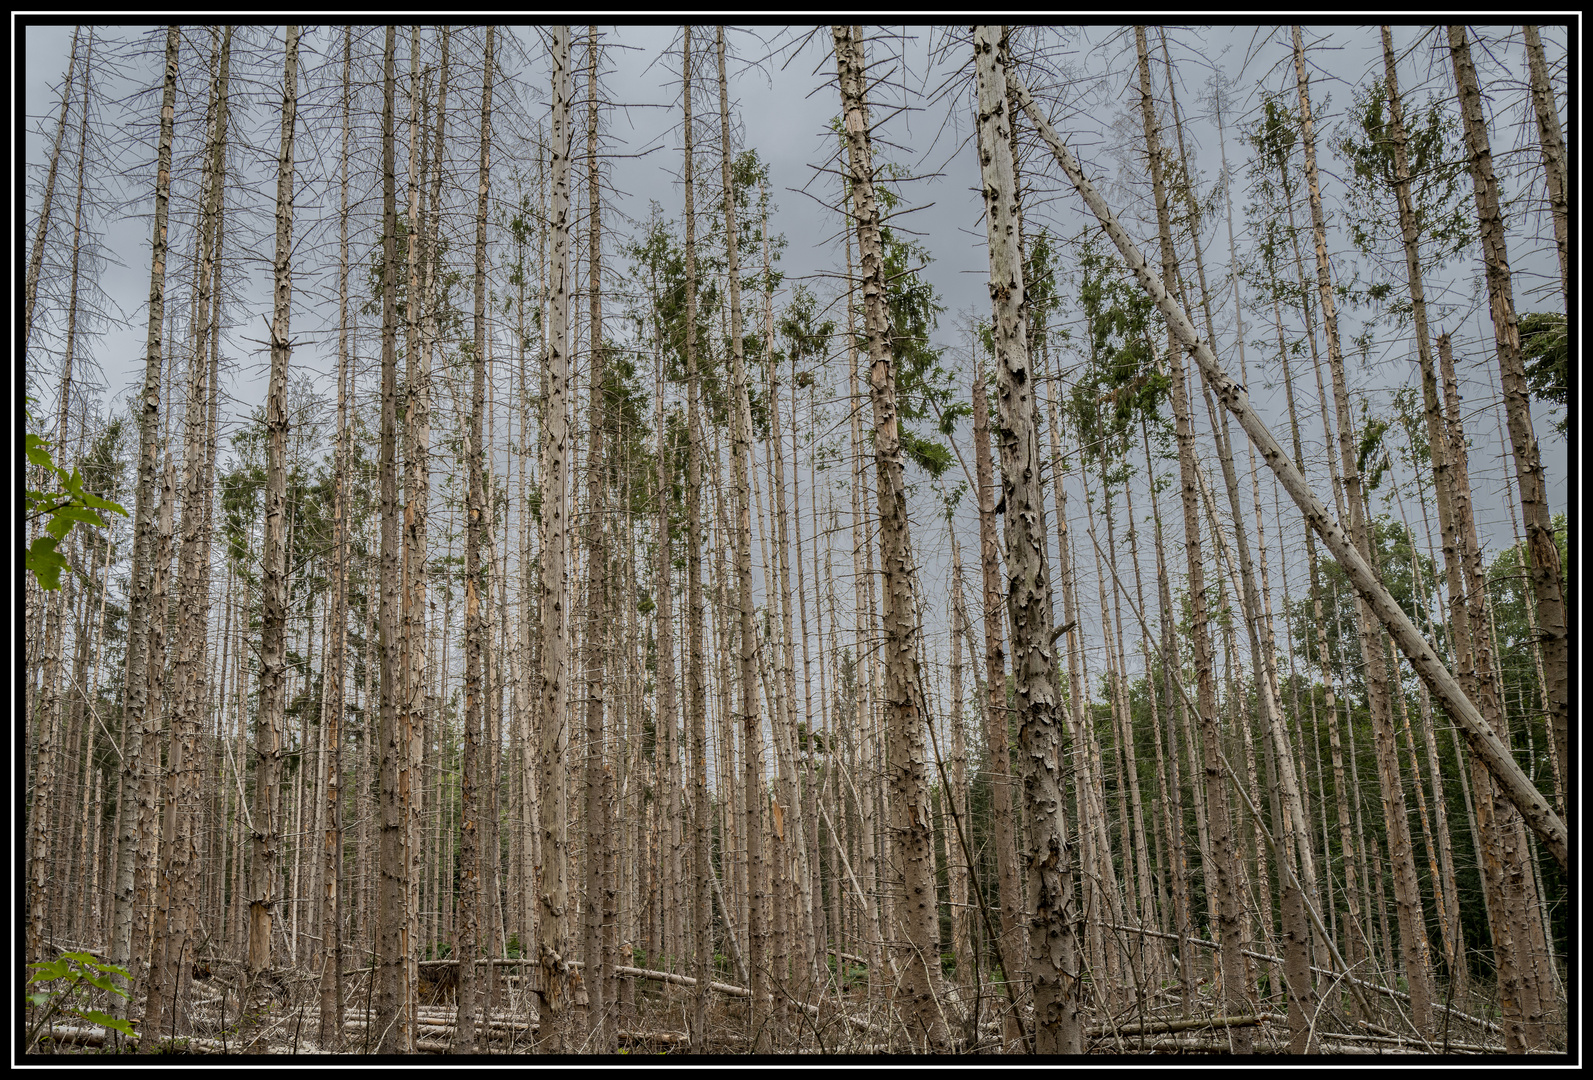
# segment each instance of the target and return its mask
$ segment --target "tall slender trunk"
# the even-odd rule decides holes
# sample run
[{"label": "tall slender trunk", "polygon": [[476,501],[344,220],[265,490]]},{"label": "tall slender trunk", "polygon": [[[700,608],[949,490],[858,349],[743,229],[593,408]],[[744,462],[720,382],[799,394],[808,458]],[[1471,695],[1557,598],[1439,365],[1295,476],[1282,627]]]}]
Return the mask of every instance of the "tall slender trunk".
[{"label": "tall slender trunk", "polygon": [[[945,1021],[937,1000],[940,974],[935,894],[930,855],[932,843],[924,745],[925,713],[915,655],[918,636],[914,573],[911,561],[896,390],[886,298],[884,260],[866,93],[866,61],[858,27],[834,26],[833,33],[844,118],[853,208],[857,229],[874,422],[876,477],[880,522],[886,705],[893,843],[901,855],[904,875],[906,948],[901,952],[901,997],[914,1041],[940,1048],[947,1040]],[[1043,754],[1043,744],[1032,749]]]},{"label": "tall slender trunk", "polygon": [[1028,310],[1019,237],[1019,208],[1010,140],[1014,124],[1006,90],[1007,41],[993,26],[975,27],[974,48],[978,85],[978,120],[982,131],[980,159],[990,266],[989,285],[994,312],[1008,589],[1007,606],[1012,627],[1014,690],[1031,835],[1026,853],[1030,903],[1028,966],[1035,994],[1035,1053],[1079,1053],[1082,1049],[1077,980],[1078,956],[1073,946],[1072,863],[1065,818],[1057,687],[1054,683],[1054,637],[1036,404],[1027,332]]},{"label": "tall slender trunk", "polygon": [[409,984],[404,937],[409,870],[404,842],[408,817],[400,788],[400,775],[410,751],[400,729],[403,688],[400,534],[397,460],[397,300],[398,278],[396,184],[394,152],[394,60],[396,27],[388,25],[384,50],[383,149],[382,365],[379,476],[381,502],[378,629],[381,672],[378,745],[371,748],[379,757],[379,875],[374,901],[379,973],[373,1026],[377,1029],[376,1049],[387,1054],[409,1051],[415,1031],[408,1006]]},{"label": "tall slender trunk", "polygon": [[[686,508],[688,574],[686,616],[687,676],[687,709],[691,726],[694,877],[693,896],[693,946],[697,984],[692,1007],[690,1033],[696,1040],[706,1039],[709,978],[714,960],[711,884],[715,881],[710,848],[706,715],[708,704],[704,642],[704,602],[702,576],[702,440],[699,415],[700,385],[697,349],[697,283],[693,156],[691,25],[683,30],[683,134],[685,305],[684,351],[687,380],[687,451]],[[721,807],[729,805],[727,794],[721,791]]]},{"label": "tall slender trunk", "polygon": [[1463,26],[1450,25],[1448,36],[1467,142],[1500,371],[1523,518],[1550,705],[1550,726],[1562,769],[1568,768],[1568,643],[1563,570],[1553,530],[1544,474],[1532,421],[1503,222],[1480,91]]},{"label": "tall slender trunk", "polygon": [[743,349],[738,228],[734,190],[723,26],[717,29],[723,211],[725,225],[732,378],[732,461],[734,490],[736,576],[739,623],[740,718],[745,740],[745,839],[748,857],[750,907],[748,965],[750,975],[749,1026],[754,1049],[761,1052],[768,1044],[766,996],[769,992],[767,886],[768,872],[763,853],[762,807],[765,789],[761,767],[761,717],[758,701],[758,637],[755,621],[751,557],[751,423],[746,362]]},{"label": "tall slender trunk", "polygon": [[129,635],[124,683],[122,764],[118,796],[117,866],[110,953],[112,962],[132,971],[131,931],[135,908],[135,851],[139,838],[138,820],[133,808],[134,793],[142,783],[144,751],[142,742],[151,688],[146,674],[152,607],[150,593],[157,505],[158,427],[161,394],[162,332],[165,316],[165,265],[168,246],[167,227],[170,192],[172,141],[180,29],[174,24],[168,28],[158,150],[149,317],[145,354],[145,374],[139,413],[139,452],[135,501],[133,553],[128,610]]},{"label": "tall slender trunk", "polygon": [[1523,35],[1528,59],[1529,79],[1537,122],[1550,208],[1553,221],[1563,294],[1567,313],[1571,311],[1568,278],[1568,205],[1569,183],[1566,146],[1538,27],[1534,25],[1523,25]]},{"label": "tall slender trunk", "polygon": [[[1216,696],[1200,531],[1194,439],[1180,342],[1169,326],[1168,356],[1172,379],[1171,391],[1179,453],[1195,666],[1197,673],[1198,713],[1203,742],[1207,817],[1211,840],[1224,994],[1230,1010],[1238,1014],[1250,1009],[1240,921],[1241,902],[1237,885],[1238,859],[1226,805],[1216,722]],[[1139,58],[1139,84],[1144,131],[1157,206],[1164,280],[1173,280],[1176,273],[1159,135],[1151,94],[1148,57],[1144,27],[1135,27]],[[1252,1039],[1247,1031],[1235,1037],[1234,1050],[1239,1053],[1250,1053]]]},{"label": "tall slender trunk", "polygon": [[[1389,101],[1389,134],[1394,157],[1395,194],[1405,254],[1406,271],[1422,385],[1430,457],[1432,464],[1436,501],[1451,595],[1457,598],[1463,595],[1453,504],[1451,468],[1431,347],[1419,246],[1420,234],[1410,189],[1410,170],[1402,103],[1390,27],[1381,27],[1386,87]],[[1457,947],[1447,914],[1441,910],[1451,980],[1464,963],[1463,954]],[[1463,622],[1465,614],[1461,610],[1455,628],[1459,660],[1458,635],[1465,634],[1469,643],[1469,625]]]},{"label": "tall slender trunk", "polygon": [[[46,243],[54,201],[54,190],[67,123],[67,119],[72,93],[72,84],[77,72],[77,48],[82,26],[75,26],[65,79],[61,92],[61,104],[51,156],[24,284],[24,350],[30,343],[35,310],[38,282],[41,275]],[[160,171],[169,173],[169,129],[164,120],[170,107],[163,98],[162,146],[167,154],[167,165]],[[177,27],[172,27],[168,32],[167,63],[168,85],[175,66],[174,43],[172,37]],[[164,219],[157,208],[157,232],[161,232]],[[157,254],[163,247],[163,239],[157,238]],[[164,197],[157,194],[157,205]],[[151,319],[157,318],[152,310]]]},{"label": "tall slender trunk", "polygon": [[178,991],[193,920],[197,888],[198,739],[201,714],[205,706],[204,658],[209,606],[209,569],[204,527],[209,511],[211,488],[206,483],[205,460],[209,313],[214,275],[215,223],[220,206],[232,29],[228,27],[214,46],[210,144],[203,180],[195,339],[187,387],[182,517],[178,583],[177,653],[173,667],[174,709],[168,756],[164,854],[150,986],[143,1029],[153,1035],[160,1031],[165,1003],[173,1002],[173,1034],[184,1011]]},{"label": "tall slender trunk", "polygon": [[[1402,956],[1412,1001],[1412,1021],[1423,1037],[1433,1032],[1430,970],[1425,924],[1400,773],[1390,696],[1398,682],[1391,683],[1384,657],[1383,638],[1367,600],[1357,597],[1357,620],[1369,710],[1372,718],[1386,832],[1392,866]],[[1328,259],[1324,213],[1316,164],[1314,128],[1300,31],[1297,25],[1293,33],[1302,138],[1315,241],[1318,292],[1327,336],[1329,365],[1332,374],[1345,497],[1349,507],[1350,536],[1364,562],[1372,563],[1371,539],[1364,509],[1356,451],[1356,435],[1351,416]]]},{"label": "tall slender trunk", "polygon": [[[948,534],[951,546],[950,651],[950,716],[952,731],[952,759],[949,797],[954,817],[965,831],[970,827],[968,812],[967,742],[963,720],[962,641],[968,630],[961,585],[961,549],[948,512]],[[953,853],[949,860],[948,889],[952,918],[952,942],[957,981],[962,986],[977,986],[977,964],[973,951],[973,923],[970,895],[971,870],[967,858],[954,841],[954,833],[946,842]]]},{"label": "tall slender trunk", "polygon": [[[461,768],[460,909],[457,955],[459,965],[458,1016],[454,1048],[457,1053],[473,1053],[479,990],[478,960],[483,926],[491,917],[484,905],[495,876],[496,856],[483,842],[490,830],[483,826],[481,741],[489,691],[486,653],[490,626],[484,608],[487,597],[487,569],[481,557],[488,511],[483,438],[486,356],[486,224],[489,182],[494,27],[488,26],[485,45],[477,195],[471,400],[463,455],[467,479],[467,494],[464,562],[466,655],[463,760]],[[499,746],[489,742],[487,753],[497,755]]]},{"label": "tall slender trunk", "polygon": [[343,1001],[340,885],[343,841],[341,807],[342,752],[341,725],[345,709],[343,680],[345,661],[348,587],[347,576],[347,533],[345,485],[348,443],[349,317],[349,157],[352,56],[352,27],[345,27],[342,98],[342,136],[339,164],[340,209],[339,230],[339,323],[337,353],[337,432],[333,467],[334,477],[331,635],[325,673],[326,684],[322,722],[326,735],[324,839],[323,843],[322,952],[319,1041],[324,1049],[336,1049],[342,1042]]},{"label": "tall slender trunk", "polygon": [[547,531],[542,568],[542,693],[540,706],[542,803],[540,858],[542,877],[538,908],[540,962],[543,982],[543,1034],[548,1049],[557,1053],[565,1048],[563,1015],[567,993],[569,909],[566,767],[569,739],[566,699],[569,631],[566,559],[568,548],[567,495],[569,469],[568,442],[570,191],[570,29],[559,25],[552,30],[553,72],[552,76],[553,248],[549,285],[551,331],[548,336],[546,414],[542,430],[542,518]]},{"label": "tall slender trunk", "polygon": [[583,640],[586,751],[584,817],[587,846],[584,952],[589,1044],[598,1053],[618,1045],[608,1015],[612,1000],[611,965],[604,954],[605,896],[609,890],[604,867],[610,832],[605,759],[605,684],[609,675],[605,653],[608,621],[607,551],[604,534],[606,507],[606,462],[604,410],[605,349],[601,299],[601,198],[597,149],[597,45],[595,26],[589,27],[586,134],[588,189],[588,271],[590,374],[587,473],[588,498],[586,536],[587,583]]},{"label": "tall slender trunk", "polygon": [[[1540,989],[1532,969],[1529,899],[1525,869],[1527,854],[1519,816],[1502,798],[1498,786],[1481,770],[1474,756],[1471,764],[1478,829],[1477,844],[1496,965],[1498,990],[1506,1047],[1519,1053],[1540,1045],[1543,1037]],[[1457,633],[1457,665],[1468,691],[1496,734],[1506,738],[1506,719],[1500,684],[1494,673],[1492,644],[1479,540],[1474,521],[1467,452],[1448,334],[1443,334],[1437,342],[1444,387],[1449,472],[1463,587],[1450,596],[1457,626],[1464,626],[1465,637]],[[1458,613],[1464,596],[1464,615]]]},{"label": "tall slender trunk", "polygon": [[[973,431],[980,539],[986,699],[982,711],[992,789],[991,833],[995,856],[1002,955],[1014,969],[1003,973],[1008,980],[1019,978],[1016,968],[1021,897],[1018,882],[1016,838],[1013,817],[1013,790],[1005,665],[997,498],[990,444],[989,420],[990,416],[982,366],[976,363],[972,389]],[[1015,1013],[1004,1018],[1006,1040],[1011,1043],[1021,1038],[1021,1026]]]},{"label": "tall slender trunk", "polygon": [[286,705],[287,533],[286,509],[287,433],[286,390],[290,348],[291,267],[298,27],[290,25],[286,32],[281,139],[278,167],[273,319],[271,329],[271,369],[266,406],[268,449],[264,510],[261,660],[256,745],[257,764],[250,894],[249,973],[256,978],[271,967],[271,931],[277,903],[277,866],[280,825],[279,787]]}]

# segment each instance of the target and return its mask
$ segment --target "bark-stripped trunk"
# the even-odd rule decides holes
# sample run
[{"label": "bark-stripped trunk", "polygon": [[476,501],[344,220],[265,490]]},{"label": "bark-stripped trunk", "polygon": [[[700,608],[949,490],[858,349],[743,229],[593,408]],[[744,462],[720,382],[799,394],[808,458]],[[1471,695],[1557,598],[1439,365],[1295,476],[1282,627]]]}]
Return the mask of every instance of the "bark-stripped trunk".
[{"label": "bark-stripped trunk", "polygon": [[546,412],[543,428],[541,513],[546,530],[542,570],[542,664],[540,713],[542,798],[539,863],[542,875],[538,906],[538,938],[543,990],[542,1032],[548,1050],[560,1053],[565,1047],[564,1014],[567,1004],[569,911],[566,764],[569,742],[568,711],[566,706],[569,626],[566,582],[568,455],[570,188],[570,30],[566,25],[552,28],[552,75],[553,249],[549,282],[550,330],[548,334]]},{"label": "bark-stripped trunk", "polygon": [[1506,414],[1517,477],[1550,706],[1550,725],[1562,768],[1568,768],[1568,643],[1563,570],[1553,531],[1544,474],[1532,421],[1498,189],[1478,83],[1463,26],[1451,25],[1448,34],[1473,181]]},{"label": "bark-stripped trunk", "polygon": [[948,1032],[936,997],[940,979],[938,925],[931,858],[932,840],[923,735],[925,719],[915,655],[918,635],[914,574],[910,554],[901,447],[878,201],[876,195],[866,88],[866,63],[857,27],[834,26],[833,32],[847,143],[853,214],[856,219],[874,422],[876,479],[879,505],[885,665],[884,699],[889,746],[893,843],[901,857],[904,875],[906,948],[902,950],[899,998],[914,1041],[935,1048],[945,1045]]},{"label": "bark-stripped trunk", "polygon": [[1027,333],[1028,312],[1018,228],[1019,210],[1010,140],[1013,121],[1006,90],[1007,41],[993,26],[978,26],[974,32],[982,190],[984,195],[994,326],[1008,586],[1007,604],[1013,637],[1014,689],[1030,835],[1027,851],[1029,911],[1028,972],[1033,983],[1036,1053],[1080,1053],[1083,1047],[1078,1000],[1078,957],[1073,937],[1072,866],[1065,819],[1057,688],[1054,682],[1052,612],[1036,401]]}]

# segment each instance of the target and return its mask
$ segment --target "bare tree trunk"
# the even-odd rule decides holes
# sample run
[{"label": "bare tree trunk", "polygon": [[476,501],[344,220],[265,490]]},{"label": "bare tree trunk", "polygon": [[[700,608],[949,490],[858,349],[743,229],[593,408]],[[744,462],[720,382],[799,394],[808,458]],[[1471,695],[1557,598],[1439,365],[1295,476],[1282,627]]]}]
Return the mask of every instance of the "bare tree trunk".
[{"label": "bare tree trunk", "polygon": [[1052,611],[1036,404],[1027,333],[1028,312],[1018,228],[1019,210],[1010,144],[1013,120],[1006,91],[1007,41],[994,27],[978,26],[973,33],[978,87],[978,119],[982,131],[980,161],[985,204],[997,367],[1009,613],[1013,634],[1014,689],[1031,834],[1027,854],[1030,905],[1028,967],[1034,993],[1036,1054],[1082,1052],[1077,980],[1078,956],[1073,942],[1072,865],[1066,828],[1052,626]]},{"label": "bare tree trunk", "polygon": [[124,687],[122,766],[118,796],[119,833],[110,955],[113,963],[132,971],[135,960],[130,944],[135,906],[135,851],[139,838],[139,824],[132,803],[143,779],[143,733],[149,708],[150,686],[146,675],[152,607],[150,592],[154,551],[158,425],[161,394],[162,331],[165,315],[165,264],[168,246],[167,229],[171,172],[171,149],[176,87],[179,27],[168,27],[158,155],[149,314],[144,385],[141,397],[138,475],[135,499],[133,559],[128,610],[129,636]]},{"label": "bare tree trunk", "polygon": [[[1420,234],[1410,192],[1410,171],[1403,111],[1390,27],[1381,27],[1385,75],[1390,114],[1388,127],[1395,163],[1395,192],[1405,255],[1407,277],[1422,384],[1429,448],[1435,485],[1436,501],[1451,595],[1459,599],[1463,594],[1451,489],[1450,461],[1432,355],[1419,248]],[[1454,939],[1459,926],[1451,927],[1443,903],[1439,906],[1451,980],[1464,966],[1464,955]],[[1469,640],[1469,627],[1458,620],[1455,627],[1458,659],[1458,635],[1464,633]]]},{"label": "bare tree trunk", "polygon": [[[1238,859],[1224,795],[1223,771],[1220,765],[1212,649],[1201,547],[1194,440],[1180,344],[1170,326],[1168,355],[1172,379],[1171,390],[1179,451],[1195,667],[1197,674],[1198,711],[1203,742],[1207,817],[1211,838],[1213,873],[1208,878],[1208,891],[1215,877],[1216,911],[1220,932],[1223,992],[1231,1012],[1240,1013],[1250,1010],[1240,922],[1241,902],[1237,885]],[[1176,272],[1157,123],[1151,96],[1148,58],[1144,28],[1136,26],[1141,109],[1158,214],[1164,278],[1171,280]],[[1252,1039],[1247,1029],[1236,1029],[1234,1048],[1237,1053],[1250,1053]]]},{"label": "bare tree trunk", "polygon": [[[709,977],[713,963],[712,900],[709,887],[714,878],[710,852],[706,718],[708,703],[704,648],[704,602],[702,580],[702,448],[699,413],[700,392],[697,349],[697,271],[696,267],[693,152],[691,26],[684,27],[683,49],[684,183],[686,325],[684,343],[688,384],[686,513],[688,578],[686,620],[687,654],[687,712],[691,719],[693,844],[694,858],[693,944],[697,987],[692,1008],[690,1034],[699,1046],[706,1039]],[[722,790],[721,805],[726,807],[730,801]]]},{"label": "bare tree trunk", "polygon": [[760,768],[761,718],[758,700],[758,637],[755,621],[751,559],[751,504],[750,483],[751,433],[746,364],[743,351],[738,228],[734,190],[723,26],[716,36],[719,71],[721,166],[724,205],[732,372],[733,474],[736,522],[734,539],[738,588],[740,697],[739,712],[745,740],[745,838],[747,847],[750,897],[748,968],[750,973],[749,1032],[755,1053],[768,1049],[766,998],[769,992],[769,974],[766,959],[769,929],[766,905],[768,870],[763,854],[762,806],[766,793]]},{"label": "bare tree trunk", "polygon": [[1550,207],[1553,220],[1563,293],[1567,312],[1571,311],[1568,278],[1568,200],[1569,184],[1565,142],[1538,27],[1534,25],[1523,25],[1523,34],[1528,58],[1530,86],[1537,121]]},{"label": "bare tree trunk", "polygon": [[343,840],[340,796],[342,771],[341,724],[345,709],[343,678],[346,647],[347,597],[347,534],[345,483],[349,432],[347,406],[350,314],[348,288],[350,269],[348,241],[350,108],[351,104],[352,29],[345,27],[342,105],[342,138],[340,156],[339,313],[337,388],[337,440],[334,452],[334,476],[332,596],[331,628],[322,723],[326,731],[324,840],[323,844],[322,955],[319,1040],[324,1050],[336,1050],[342,1043],[343,1004],[340,885]]},{"label": "bare tree trunk", "polygon": [[205,704],[204,658],[209,607],[209,549],[203,542],[211,495],[205,470],[208,320],[214,273],[215,226],[221,200],[232,28],[228,26],[216,44],[212,64],[218,64],[211,92],[212,129],[202,188],[195,340],[187,388],[182,536],[179,555],[177,649],[173,673],[174,711],[169,745],[162,879],[144,1029],[152,1038],[160,1032],[165,1004],[173,1003],[173,1035],[185,1010],[176,989],[187,982],[181,974],[196,913],[198,854],[196,838],[199,790],[198,755],[199,728]]},{"label": "bare tree trunk", "polygon": [[[458,962],[458,1020],[455,1053],[473,1053],[479,990],[477,963],[481,948],[481,924],[491,920],[483,905],[494,879],[495,853],[484,851],[481,797],[481,741],[487,694],[485,654],[490,627],[483,610],[487,586],[481,555],[487,506],[483,428],[486,356],[486,224],[491,121],[494,27],[489,26],[485,43],[475,253],[475,299],[471,402],[463,458],[468,481],[464,559],[466,659],[460,845],[460,918],[456,954]],[[499,747],[490,744],[487,753],[496,754]]]},{"label": "bare tree trunk", "polygon": [[[955,816],[965,830],[969,827],[968,804],[967,743],[963,721],[962,640],[968,629],[961,585],[961,550],[948,511],[948,534],[951,546],[952,570],[950,610],[950,679],[952,739],[951,791],[947,793]],[[948,880],[953,929],[952,940],[958,984],[978,990],[970,890],[971,869],[967,859],[949,836],[948,848],[954,852],[949,861]]]},{"label": "bare tree trunk", "polygon": [[[1525,864],[1528,855],[1518,816],[1474,757],[1471,764],[1478,829],[1476,841],[1494,949],[1501,1016],[1507,1049],[1519,1053],[1537,1047],[1543,1040],[1541,991],[1532,969],[1528,892]],[[1448,334],[1437,339],[1444,388],[1447,420],[1446,436],[1451,500],[1458,532],[1458,550],[1464,588],[1451,595],[1457,629],[1457,665],[1468,691],[1495,733],[1505,738],[1506,722],[1500,684],[1494,673],[1493,654],[1479,541],[1474,522],[1467,453]],[[1459,612],[1464,595],[1464,615]]]},{"label": "bare tree trunk", "polygon": [[948,1036],[937,998],[940,977],[935,895],[932,873],[929,793],[925,767],[923,726],[926,720],[915,656],[918,635],[914,575],[910,555],[893,358],[890,345],[879,206],[876,200],[866,89],[866,63],[857,27],[833,27],[844,120],[854,217],[857,223],[875,433],[875,454],[880,520],[882,585],[884,596],[885,702],[889,745],[892,835],[902,857],[905,893],[903,919],[908,940],[901,956],[901,994],[914,1042],[937,1048],[945,1045]]},{"label": "bare tree trunk", "polygon": [[568,963],[567,796],[564,765],[570,739],[566,704],[569,624],[566,581],[568,454],[570,179],[570,37],[567,25],[552,29],[553,75],[552,97],[553,249],[549,288],[552,327],[548,337],[546,415],[543,426],[542,515],[547,531],[542,570],[542,699],[540,708],[541,742],[542,814],[539,861],[543,874],[538,906],[539,954],[544,988],[543,1031],[549,1051],[564,1051]]},{"label": "bare tree trunk", "polygon": [[[1431,980],[1425,926],[1399,767],[1390,696],[1398,681],[1391,684],[1383,655],[1382,638],[1367,600],[1357,597],[1357,622],[1369,708],[1372,718],[1384,817],[1393,874],[1402,956],[1412,999],[1413,1024],[1424,1037],[1432,1033]],[[1294,55],[1300,105],[1302,137],[1315,240],[1318,290],[1327,334],[1329,364],[1332,373],[1342,471],[1350,522],[1350,536],[1364,562],[1372,563],[1371,539],[1362,504],[1361,483],[1356,456],[1356,436],[1351,418],[1327,254],[1325,226],[1316,164],[1314,131],[1300,30],[1294,27]]]},{"label": "bare tree trunk", "polygon": [[261,666],[256,743],[257,764],[250,894],[249,973],[256,978],[271,968],[271,931],[278,898],[279,786],[286,701],[287,537],[286,505],[287,437],[286,387],[290,348],[291,263],[298,26],[289,26],[286,32],[281,141],[278,170],[271,371],[266,408],[268,454],[264,507]]},{"label": "bare tree trunk", "polygon": [[586,144],[588,172],[588,269],[590,376],[587,469],[588,498],[586,536],[587,580],[583,642],[586,742],[584,824],[587,848],[584,950],[589,1049],[602,1054],[618,1046],[609,1016],[612,999],[611,963],[605,963],[604,946],[606,879],[604,863],[609,841],[609,806],[605,794],[605,683],[609,675],[605,653],[608,620],[607,551],[604,534],[607,469],[604,412],[605,349],[601,299],[601,197],[597,145],[597,45],[595,26],[589,28]]},{"label": "bare tree trunk", "polygon": [[[984,726],[992,789],[991,832],[996,861],[1001,941],[998,951],[1013,970],[1002,972],[1007,982],[1021,977],[1017,968],[1020,895],[1017,873],[1009,726],[1003,641],[1002,596],[996,489],[991,455],[988,406],[982,366],[976,363],[972,389],[973,431],[980,537],[985,648],[985,683]],[[1023,1036],[1020,1019],[1014,1011],[1004,1016],[1005,1041],[1016,1044]]]},{"label": "bare tree trunk", "polygon": [[378,749],[380,763],[378,883],[374,900],[378,961],[375,1027],[379,1033],[375,1042],[379,1053],[409,1052],[414,1040],[413,1023],[408,1006],[410,991],[405,945],[409,868],[405,850],[407,811],[400,785],[400,772],[407,768],[409,748],[400,727],[404,674],[402,647],[400,536],[396,450],[397,301],[398,275],[396,185],[394,153],[394,60],[396,27],[388,25],[384,52],[383,155],[382,370],[379,462],[381,513],[379,644],[381,670]]},{"label": "bare tree trunk", "polygon": [[1451,25],[1448,34],[1470,160],[1506,413],[1519,489],[1551,711],[1550,723],[1560,763],[1568,769],[1568,641],[1563,585],[1563,570],[1553,531],[1542,466],[1533,427],[1498,192],[1476,73],[1463,26]]},{"label": "bare tree trunk", "polygon": [[[77,71],[76,59],[78,42],[82,27],[75,26],[65,79],[61,92],[61,107],[37,223],[24,284],[24,350],[30,345],[38,283],[42,270],[45,246],[54,202],[54,189],[66,127],[67,116],[72,95],[72,84]],[[175,63],[175,57],[171,52],[172,46],[169,38],[167,64],[168,72]],[[163,146],[167,145],[169,131],[163,126]],[[163,120],[167,108],[163,103]],[[157,317],[151,312],[152,321]]]}]

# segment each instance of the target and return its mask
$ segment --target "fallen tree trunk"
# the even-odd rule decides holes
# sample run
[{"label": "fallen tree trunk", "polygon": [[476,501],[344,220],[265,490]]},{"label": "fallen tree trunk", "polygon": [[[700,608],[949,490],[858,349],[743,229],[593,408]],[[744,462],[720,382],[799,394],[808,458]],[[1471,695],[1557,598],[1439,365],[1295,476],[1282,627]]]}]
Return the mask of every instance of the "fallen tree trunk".
[{"label": "fallen tree trunk", "polygon": [[1108,1038],[1143,1034],[1166,1033],[1212,1028],[1248,1026],[1267,1022],[1278,1023],[1287,1023],[1287,1015],[1275,1013],[1261,1013],[1247,1016],[1220,1016],[1207,1018],[1117,1025],[1097,1024],[1086,1028],[1085,1034],[1092,1038]]}]

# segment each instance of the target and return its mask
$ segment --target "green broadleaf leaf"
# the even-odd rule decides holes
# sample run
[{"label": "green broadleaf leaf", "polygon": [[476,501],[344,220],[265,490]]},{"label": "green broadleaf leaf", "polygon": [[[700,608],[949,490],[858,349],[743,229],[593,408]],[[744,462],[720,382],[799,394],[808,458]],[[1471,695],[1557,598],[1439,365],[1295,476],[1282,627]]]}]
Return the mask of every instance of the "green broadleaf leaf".
[{"label": "green broadleaf leaf", "polygon": [[116,989],[107,976],[90,972],[85,972],[82,977],[84,981],[97,988],[107,992],[112,992]]},{"label": "green broadleaf leaf", "polygon": [[136,1032],[128,1020],[115,1018],[97,1010],[72,1010],[80,1017],[93,1023],[99,1024],[107,1028],[117,1030],[130,1037],[137,1037]]},{"label": "green broadleaf leaf", "polygon": [[[60,589],[60,573],[69,567],[66,559],[55,550],[59,538],[52,536],[41,536],[36,539],[27,551],[25,557],[25,568],[34,574],[41,588],[50,591]],[[52,979],[61,977],[67,972],[63,971],[48,977]]]}]

